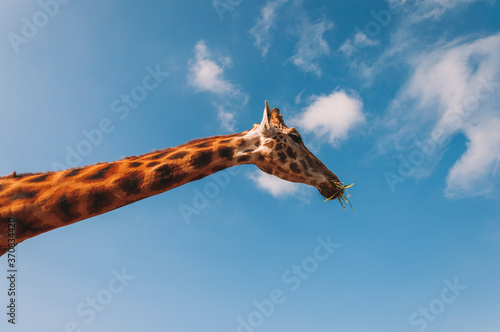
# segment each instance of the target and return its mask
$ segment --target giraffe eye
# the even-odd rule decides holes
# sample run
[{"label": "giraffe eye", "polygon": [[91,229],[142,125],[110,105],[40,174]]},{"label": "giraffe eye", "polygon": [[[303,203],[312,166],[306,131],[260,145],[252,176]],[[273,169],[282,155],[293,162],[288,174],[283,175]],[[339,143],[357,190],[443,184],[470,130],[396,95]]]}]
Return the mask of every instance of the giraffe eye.
[{"label": "giraffe eye", "polygon": [[299,143],[301,142],[301,138],[298,135],[294,134],[290,134],[288,135],[294,142]]}]

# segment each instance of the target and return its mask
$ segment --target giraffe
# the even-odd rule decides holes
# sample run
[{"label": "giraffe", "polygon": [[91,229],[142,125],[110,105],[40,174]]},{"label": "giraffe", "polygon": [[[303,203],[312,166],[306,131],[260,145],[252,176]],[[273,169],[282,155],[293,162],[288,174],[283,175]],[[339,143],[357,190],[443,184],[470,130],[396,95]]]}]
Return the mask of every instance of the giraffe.
[{"label": "giraffe", "polygon": [[9,226],[15,221],[15,243],[11,243],[10,247],[48,231],[105,213],[143,199],[200,179],[227,168],[243,164],[254,164],[263,171],[289,181],[308,184],[317,188],[322,196],[329,198],[341,198],[344,192],[338,177],[306,148],[296,128],[286,126],[278,108],[271,109],[265,100],[265,107],[261,124],[254,124],[250,130],[235,134],[197,139],[176,147],[155,151],[138,156],[127,157],[118,161],[97,164],[65,170],[41,173],[12,174],[0,178],[0,257],[9,250]]}]

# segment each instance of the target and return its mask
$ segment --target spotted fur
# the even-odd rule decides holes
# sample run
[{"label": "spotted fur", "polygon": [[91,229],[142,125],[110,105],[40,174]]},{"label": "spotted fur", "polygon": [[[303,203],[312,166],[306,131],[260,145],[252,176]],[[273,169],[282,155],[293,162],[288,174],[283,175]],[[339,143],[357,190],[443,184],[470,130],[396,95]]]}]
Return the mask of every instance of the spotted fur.
[{"label": "spotted fur", "polygon": [[131,156],[118,161],[93,165],[55,172],[15,174],[0,177],[0,256],[7,251],[7,227],[9,218],[17,219],[16,238],[18,243],[45,232],[110,211],[144,198],[161,193],[189,182],[198,180],[229,167],[244,164],[255,164],[263,171],[290,181],[306,183],[317,187],[323,196],[330,196],[337,192],[331,181],[338,181],[337,177],[322,164],[304,145],[296,129],[286,126],[278,109],[270,110],[266,101],[266,107],[261,124],[254,125],[252,129],[241,133],[224,136],[217,136],[194,140],[174,148],[151,152],[140,156]]}]

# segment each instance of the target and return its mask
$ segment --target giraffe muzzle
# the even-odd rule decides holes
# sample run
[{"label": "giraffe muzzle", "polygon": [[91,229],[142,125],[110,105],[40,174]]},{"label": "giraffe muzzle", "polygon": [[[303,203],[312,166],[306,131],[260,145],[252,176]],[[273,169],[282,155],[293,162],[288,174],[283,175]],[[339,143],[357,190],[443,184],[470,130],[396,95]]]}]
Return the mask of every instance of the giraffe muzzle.
[{"label": "giraffe muzzle", "polygon": [[337,199],[343,196],[344,192],[344,191],[340,186],[333,184],[337,182],[341,184],[338,179],[333,179],[330,181],[321,183],[318,187],[318,189],[320,193],[324,198],[331,199]]}]

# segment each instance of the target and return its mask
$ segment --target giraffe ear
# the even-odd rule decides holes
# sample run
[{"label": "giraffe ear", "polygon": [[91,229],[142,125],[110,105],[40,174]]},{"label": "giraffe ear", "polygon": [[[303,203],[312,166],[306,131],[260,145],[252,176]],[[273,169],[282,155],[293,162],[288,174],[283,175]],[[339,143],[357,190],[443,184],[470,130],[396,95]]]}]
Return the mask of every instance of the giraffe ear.
[{"label": "giraffe ear", "polygon": [[270,129],[270,122],[271,114],[271,110],[267,101],[266,99],[265,103],[265,107],[263,115],[263,118],[259,127],[259,130],[262,132],[266,131]]}]

